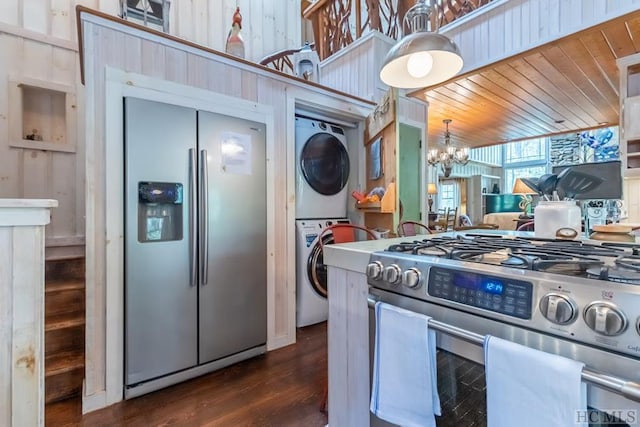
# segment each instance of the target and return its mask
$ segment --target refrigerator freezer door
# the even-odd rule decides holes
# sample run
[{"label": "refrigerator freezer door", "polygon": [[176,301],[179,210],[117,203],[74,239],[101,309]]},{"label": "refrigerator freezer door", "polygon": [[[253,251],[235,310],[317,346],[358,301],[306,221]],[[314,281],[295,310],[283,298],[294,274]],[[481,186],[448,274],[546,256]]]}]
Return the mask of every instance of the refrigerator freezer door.
[{"label": "refrigerator freezer door", "polygon": [[[190,239],[190,222],[193,212],[189,202],[193,184],[189,174],[195,173],[195,165],[191,166],[189,150],[196,148],[196,110],[134,98],[125,98],[125,336],[125,385],[129,386],[197,365],[197,286],[190,286]],[[139,198],[139,182],[161,182],[182,184],[182,204],[175,209],[181,208],[182,229],[177,240],[139,241],[138,222],[145,221],[144,212],[161,213],[153,221],[163,220],[164,210],[149,202],[150,198]]]},{"label": "refrigerator freezer door", "polygon": [[206,214],[208,233],[206,241],[208,251],[206,283],[200,281],[199,316],[200,320],[199,363],[206,363],[266,343],[266,242],[267,238],[266,217],[266,171],[265,128],[264,124],[212,113],[198,111],[199,150],[206,150],[208,183],[207,208],[200,211]]}]

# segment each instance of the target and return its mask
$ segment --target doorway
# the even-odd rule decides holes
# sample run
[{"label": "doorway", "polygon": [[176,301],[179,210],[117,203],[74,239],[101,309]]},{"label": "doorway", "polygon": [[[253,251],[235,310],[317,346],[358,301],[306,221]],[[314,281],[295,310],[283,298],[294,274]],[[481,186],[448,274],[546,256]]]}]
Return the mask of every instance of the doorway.
[{"label": "doorway", "polygon": [[420,195],[421,181],[421,129],[401,123],[399,125],[399,149],[398,164],[399,168],[398,181],[399,198],[401,205],[401,220],[421,221],[421,199]]}]

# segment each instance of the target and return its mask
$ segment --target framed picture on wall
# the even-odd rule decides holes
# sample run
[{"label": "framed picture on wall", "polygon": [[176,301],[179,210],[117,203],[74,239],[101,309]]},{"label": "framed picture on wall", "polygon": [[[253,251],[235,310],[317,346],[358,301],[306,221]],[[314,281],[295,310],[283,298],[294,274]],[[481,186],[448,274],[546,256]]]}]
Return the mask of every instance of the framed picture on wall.
[{"label": "framed picture on wall", "polygon": [[382,137],[379,137],[373,142],[368,146],[369,178],[371,180],[376,180],[380,179],[383,175],[382,148]]}]

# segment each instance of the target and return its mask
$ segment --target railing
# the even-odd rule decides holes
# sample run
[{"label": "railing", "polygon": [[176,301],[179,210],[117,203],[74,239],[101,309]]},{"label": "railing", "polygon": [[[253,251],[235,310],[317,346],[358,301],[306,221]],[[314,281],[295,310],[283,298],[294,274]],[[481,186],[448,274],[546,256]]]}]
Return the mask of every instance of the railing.
[{"label": "railing", "polygon": [[[376,30],[392,38],[396,39],[400,37],[403,31],[402,24],[406,12],[415,4],[415,0],[317,0],[304,10],[303,16],[312,22],[316,48],[320,60],[326,59],[359,38],[370,30]],[[432,28],[436,29],[453,21],[491,2],[493,0],[430,0],[435,12],[432,17]]]},{"label": "railing", "polygon": [[[282,50],[265,57],[259,61],[259,64],[266,66],[291,75],[295,74],[293,59],[293,55],[303,50],[306,46],[295,49],[288,49]],[[308,46],[313,50],[315,49],[315,45],[312,43]]]}]

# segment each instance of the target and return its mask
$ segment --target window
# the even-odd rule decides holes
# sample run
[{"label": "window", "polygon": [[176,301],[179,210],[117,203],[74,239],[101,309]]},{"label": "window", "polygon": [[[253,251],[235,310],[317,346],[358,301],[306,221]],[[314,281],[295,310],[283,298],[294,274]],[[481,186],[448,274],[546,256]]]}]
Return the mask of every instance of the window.
[{"label": "window", "polygon": [[505,164],[537,162],[546,163],[547,155],[547,149],[546,138],[540,138],[529,140],[516,142],[505,144],[504,163]]},{"label": "window", "polygon": [[439,209],[443,209],[450,208],[455,209],[460,203],[459,186],[457,182],[452,180],[445,180],[440,182],[440,189],[438,194],[439,200],[438,205]]},{"label": "window", "polygon": [[504,149],[504,192],[511,192],[516,178],[529,177],[539,177],[547,172],[547,167],[548,149],[547,138],[538,138],[530,140],[516,142],[505,144]]},{"label": "window", "polygon": [[505,168],[505,183],[504,192],[510,192],[514,185],[516,178],[523,178],[539,177],[546,173],[546,164],[541,166],[535,166],[516,168]]}]

